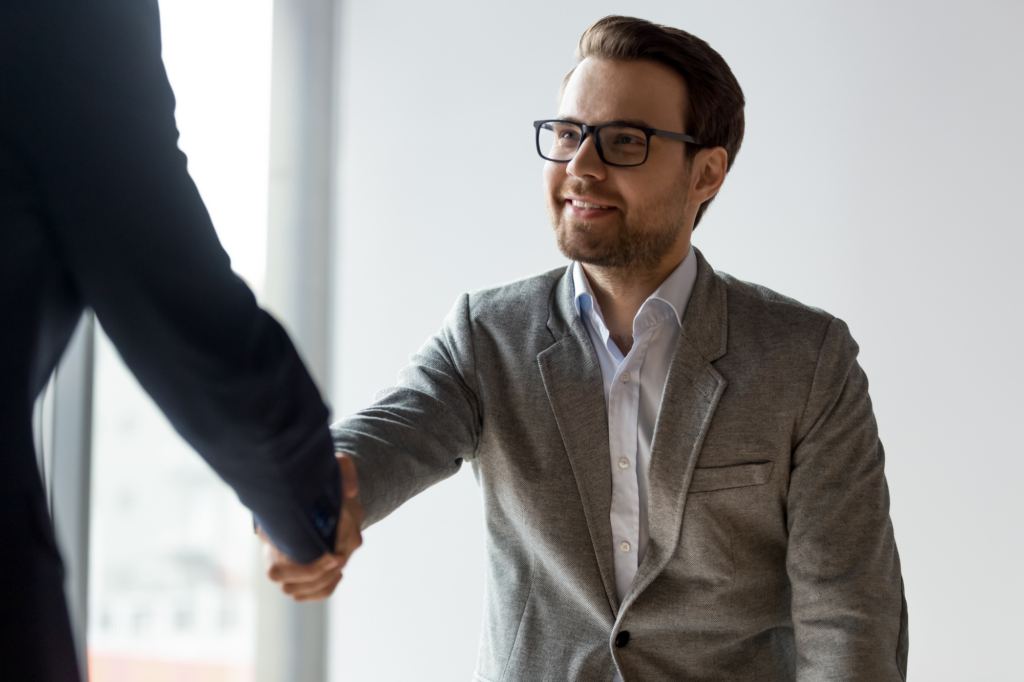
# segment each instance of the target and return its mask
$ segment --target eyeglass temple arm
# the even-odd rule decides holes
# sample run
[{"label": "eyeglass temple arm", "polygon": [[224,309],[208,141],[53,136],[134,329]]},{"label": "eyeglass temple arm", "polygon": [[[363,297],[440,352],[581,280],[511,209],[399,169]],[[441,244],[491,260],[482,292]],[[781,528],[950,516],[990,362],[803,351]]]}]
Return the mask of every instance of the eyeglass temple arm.
[{"label": "eyeglass temple arm", "polygon": [[702,144],[690,135],[661,130],[651,129],[648,134],[661,136],[676,140],[693,144]]}]

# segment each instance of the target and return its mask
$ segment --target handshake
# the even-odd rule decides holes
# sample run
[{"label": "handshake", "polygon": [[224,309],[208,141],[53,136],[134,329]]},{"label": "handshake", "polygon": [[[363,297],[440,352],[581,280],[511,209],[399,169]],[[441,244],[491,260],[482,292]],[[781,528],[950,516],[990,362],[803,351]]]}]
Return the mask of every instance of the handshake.
[{"label": "handshake", "polygon": [[362,543],[360,530],[365,514],[358,497],[358,480],[353,460],[347,454],[339,453],[337,459],[341,472],[343,501],[337,529],[334,553],[326,553],[311,564],[298,564],[277,549],[260,528],[258,532],[263,544],[263,563],[268,577],[280,586],[280,590],[297,602],[322,600],[330,597],[342,578],[342,571],[351,555]]}]

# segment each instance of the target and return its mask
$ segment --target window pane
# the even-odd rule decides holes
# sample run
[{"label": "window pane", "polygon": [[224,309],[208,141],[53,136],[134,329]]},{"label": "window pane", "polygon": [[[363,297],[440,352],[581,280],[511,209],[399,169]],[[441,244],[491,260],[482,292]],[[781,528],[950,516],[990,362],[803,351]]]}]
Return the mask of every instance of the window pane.
[{"label": "window pane", "polygon": [[[108,339],[99,333],[96,344],[88,642],[91,681],[150,680],[240,682],[254,679],[256,624],[254,584],[258,553],[249,515],[232,492],[180,438],[124,366]],[[189,167],[237,272],[259,290],[265,268],[272,0],[160,0],[163,57],[176,98],[176,117]]]},{"label": "window pane", "polygon": [[256,555],[249,514],[233,494],[177,434],[128,371],[105,335],[99,334],[96,347],[96,416],[94,434],[89,630],[90,679],[95,682],[129,679],[152,679],[159,674],[178,680],[251,680],[255,637],[255,605],[253,583]]}]

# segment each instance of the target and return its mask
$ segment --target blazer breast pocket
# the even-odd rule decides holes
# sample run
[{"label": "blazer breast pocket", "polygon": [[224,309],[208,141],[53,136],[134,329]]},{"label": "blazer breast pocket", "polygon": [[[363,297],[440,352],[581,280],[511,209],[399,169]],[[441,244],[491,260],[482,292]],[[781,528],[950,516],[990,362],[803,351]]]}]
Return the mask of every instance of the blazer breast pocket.
[{"label": "blazer breast pocket", "polygon": [[698,467],[694,469],[689,491],[691,493],[704,492],[761,485],[766,483],[770,478],[775,462],[767,461],[720,467]]}]

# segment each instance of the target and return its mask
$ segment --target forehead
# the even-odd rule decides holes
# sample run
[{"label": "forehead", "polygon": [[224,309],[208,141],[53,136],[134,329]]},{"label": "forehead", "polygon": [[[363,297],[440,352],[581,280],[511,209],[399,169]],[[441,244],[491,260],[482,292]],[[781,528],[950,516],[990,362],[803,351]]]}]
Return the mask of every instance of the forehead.
[{"label": "forehead", "polygon": [[616,61],[587,58],[577,66],[565,88],[559,107],[559,117],[574,118],[589,125],[618,120],[635,120],[642,121],[655,128],[682,131],[687,94],[685,81],[680,74],[668,66],[655,61]]}]

